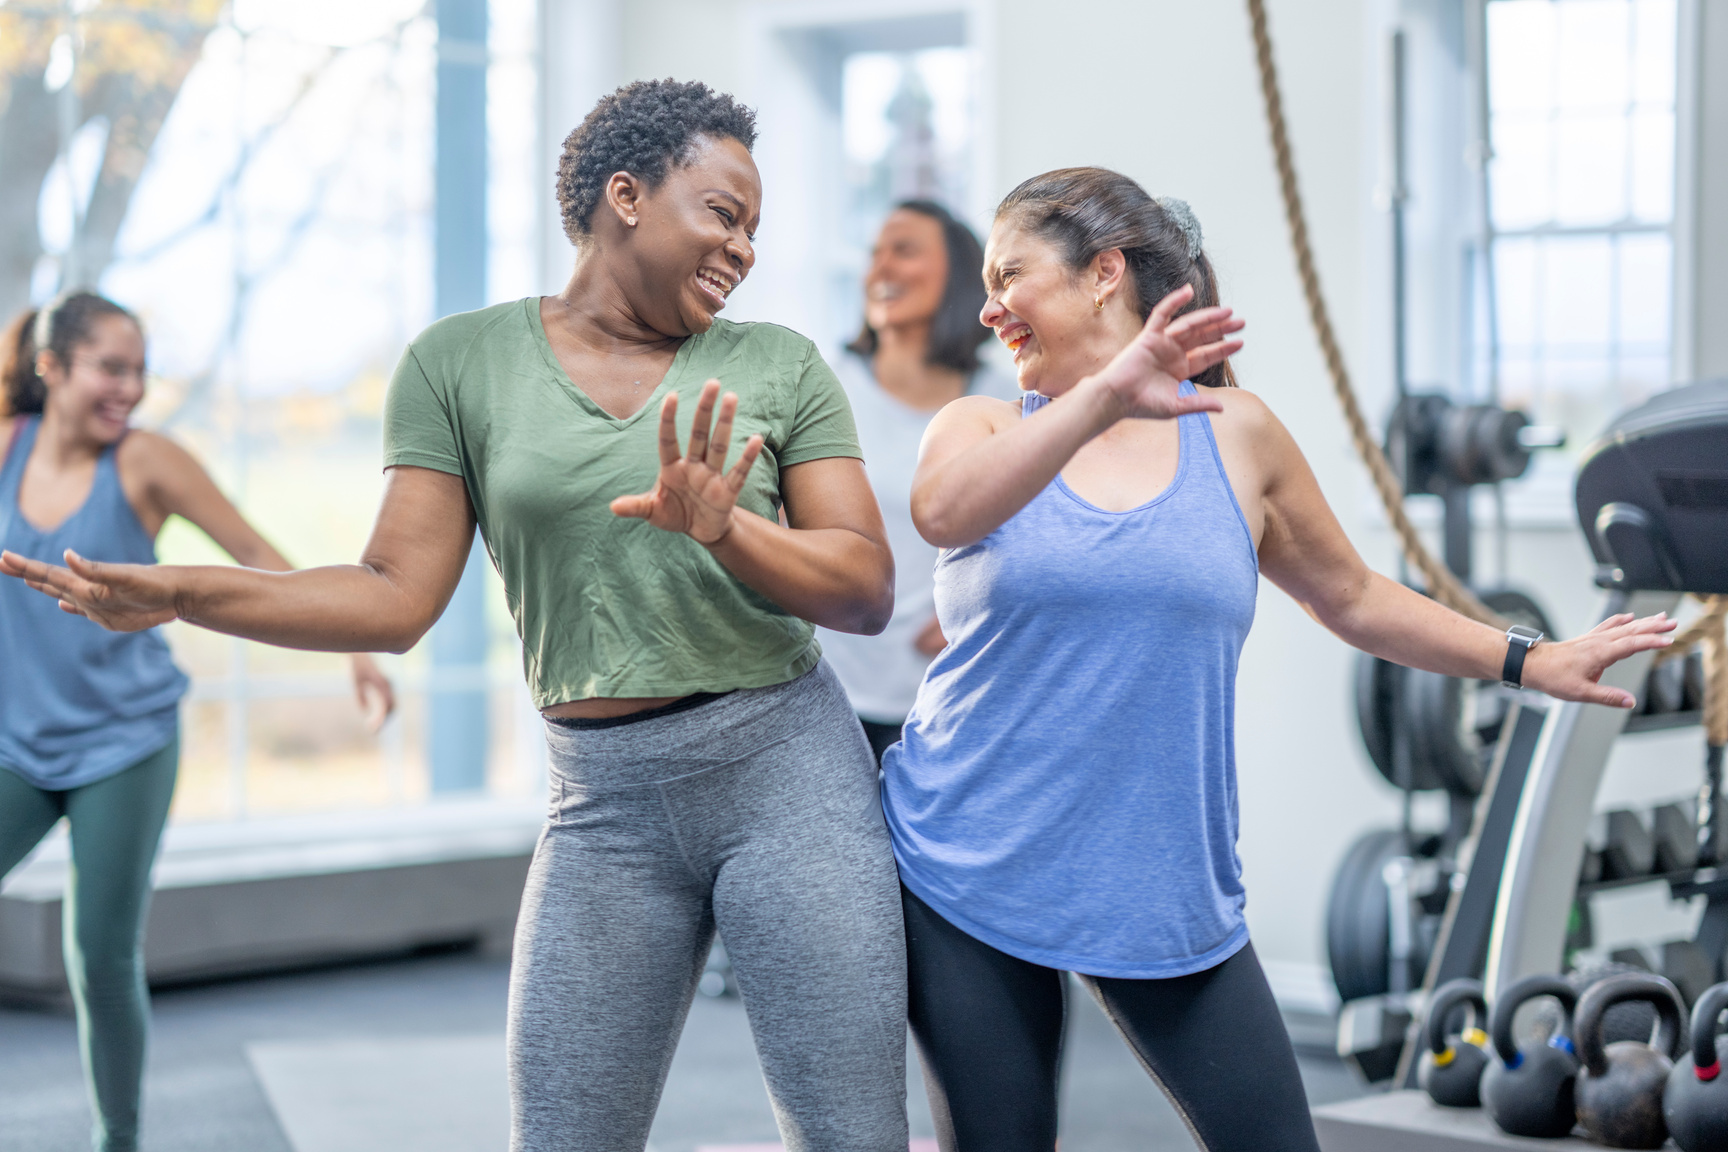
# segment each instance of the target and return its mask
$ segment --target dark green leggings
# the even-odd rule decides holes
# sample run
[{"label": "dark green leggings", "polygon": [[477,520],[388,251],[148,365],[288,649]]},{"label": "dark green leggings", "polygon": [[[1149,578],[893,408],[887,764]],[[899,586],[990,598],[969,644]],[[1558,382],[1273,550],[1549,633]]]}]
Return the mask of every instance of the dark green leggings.
[{"label": "dark green leggings", "polygon": [[88,785],[63,791],[42,790],[0,766],[0,878],[19,863],[64,815],[70,827],[72,867],[64,911],[64,958],[76,1010],[81,1051],[95,1114],[93,1142],[97,1152],[132,1152],[137,1148],[139,1110],[148,1023],[148,997],[142,959],[142,929],[149,896],[149,876],[174,789],[179,749],[178,739],[121,772]]}]

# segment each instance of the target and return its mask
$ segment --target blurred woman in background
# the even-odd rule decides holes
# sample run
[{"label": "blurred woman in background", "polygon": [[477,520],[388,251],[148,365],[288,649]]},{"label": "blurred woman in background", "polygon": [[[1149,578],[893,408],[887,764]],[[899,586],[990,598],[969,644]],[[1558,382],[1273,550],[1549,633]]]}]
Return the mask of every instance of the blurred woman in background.
[{"label": "blurred woman in background", "polygon": [[[188,685],[159,632],[112,633],[10,580],[0,581],[0,878],[26,857],[63,816],[68,820],[73,868],[65,903],[65,963],[78,1021],[80,1046],[94,1107],[94,1146],[100,1152],[135,1150],[149,1009],[141,945],[151,871],[179,767],[178,704]],[[292,566],[236,511],[190,454],[165,437],[128,428],[144,392],[146,342],[134,315],[92,292],[75,292],[15,318],[3,337],[0,487],[0,548],[20,556],[57,563],[68,549],[95,560],[154,565],[154,540],[168,516],[179,515],[199,527],[243,566],[288,572]],[[380,723],[393,707],[392,687],[368,655],[354,655],[353,674],[359,701]]]},{"label": "blurred woman in background", "polygon": [[894,612],[886,629],[876,636],[818,630],[824,653],[841,681],[878,759],[898,739],[928,662],[945,644],[933,604],[933,571],[939,551],[920,537],[911,519],[911,483],[923,434],[938,410],[963,395],[985,395],[1008,401],[1019,396],[1014,380],[980,363],[979,348],[992,334],[977,318],[984,303],[982,246],[969,228],[934,201],[912,200],[898,205],[879,230],[865,282],[865,325],[835,366],[852,408],[868,476],[881,510],[896,562]]}]

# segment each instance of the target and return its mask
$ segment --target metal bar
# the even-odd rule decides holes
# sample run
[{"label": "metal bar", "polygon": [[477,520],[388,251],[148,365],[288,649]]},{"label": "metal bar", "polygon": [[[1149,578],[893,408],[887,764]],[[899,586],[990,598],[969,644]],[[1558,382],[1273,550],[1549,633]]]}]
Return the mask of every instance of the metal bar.
[{"label": "metal bar", "polygon": [[[1489,999],[1522,976],[1557,971],[1563,958],[1567,921],[1575,895],[1586,834],[1600,780],[1614,742],[1626,725],[1626,710],[1567,702],[1549,711],[1520,800],[1495,911],[1484,981]],[[1626,610],[1641,616],[1674,609],[1681,594],[1672,592],[1611,593],[1604,603],[1601,619]],[[1602,684],[1635,692],[1648,672],[1654,656],[1646,651],[1611,666],[1601,677]]]},{"label": "metal bar", "polygon": [[[1451,979],[1480,976],[1487,951],[1503,868],[1521,794],[1543,725],[1545,710],[1520,701],[1510,707],[1477,809],[1471,835],[1459,852],[1462,885],[1455,879],[1424,981],[1428,991]],[[1415,1088],[1417,1044],[1407,1041],[1394,1083]]]}]

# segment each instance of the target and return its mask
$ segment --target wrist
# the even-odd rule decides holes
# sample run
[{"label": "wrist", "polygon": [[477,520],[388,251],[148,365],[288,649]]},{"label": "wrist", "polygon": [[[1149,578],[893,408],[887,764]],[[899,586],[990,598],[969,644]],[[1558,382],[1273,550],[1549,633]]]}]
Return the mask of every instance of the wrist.
[{"label": "wrist", "polygon": [[156,572],[168,582],[171,606],[178,621],[195,622],[204,598],[195,578],[198,568],[157,565]]},{"label": "wrist", "polygon": [[710,539],[704,539],[691,533],[693,539],[705,548],[712,552],[730,540],[735,529],[738,511],[735,507],[728,511],[726,518],[717,535]]},{"label": "wrist", "polygon": [[1088,375],[1078,382],[1070,392],[1091,416],[1095,432],[1101,432],[1122,419],[1126,414],[1122,404],[1109,384],[1099,375]]}]

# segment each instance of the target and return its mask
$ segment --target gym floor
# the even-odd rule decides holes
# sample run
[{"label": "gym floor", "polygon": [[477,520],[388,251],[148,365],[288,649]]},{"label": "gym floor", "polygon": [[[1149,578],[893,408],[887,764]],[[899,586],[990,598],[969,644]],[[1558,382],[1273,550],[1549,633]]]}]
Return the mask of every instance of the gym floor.
[{"label": "gym floor", "polygon": [[[146,1097],[145,1152],[386,1152],[394,1147],[426,1152],[504,1152],[502,1050],[507,965],[471,952],[448,953],[158,991]],[[651,1138],[651,1152],[692,1152],[771,1144],[777,1139],[739,1000],[697,997]],[[1192,1149],[1184,1127],[1088,998],[1076,995],[1065,1068],[1063,1152]],[[81,1152],[88,1147],[89,1120],[70,1015],[0,1008],[0,1152]],[[1329,1051],[1329,1021],[1293,1017],[1290,1021],[1311,1101],[1318,1104],[1360,1094],[1353,1076]],[[928,1137],[932,1130],[914,1059],[908,1080],[914,1137]]]}]

